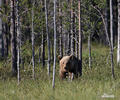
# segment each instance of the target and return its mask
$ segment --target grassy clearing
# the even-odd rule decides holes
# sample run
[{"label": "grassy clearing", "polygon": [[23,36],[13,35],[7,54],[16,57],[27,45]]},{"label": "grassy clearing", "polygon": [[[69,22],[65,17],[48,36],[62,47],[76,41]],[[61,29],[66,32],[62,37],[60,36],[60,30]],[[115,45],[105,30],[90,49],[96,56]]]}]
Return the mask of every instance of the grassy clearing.
[{"label": "grassy clearing", "polygon": [[[102,45],[93,45],[92,50],[92,69],[88,69],[88,50],[86,45],[85,44],[83,51],[83,76],[71,82],[67,79],[62,81],[59,78],[58,73],[59,67],[57,62],[56,75],[56,79],[55,90],[52,89],[52,71],[50,78],[48,78],[46,68],[40,68],[38,64],[38,62],[36,66],[36,79],[32,81],[32,70],[30,65],[29,65],[30,59],[25,58],[29,61],[28,62],[26,61],[24,71],[22,68],[21,73],[21,81],[20,85],[17,85],[17,79],[11,77],[10,68],[10,63],[4,64],[7,61],[2,61],[0,64],[0,100],[119,100],[120,96],[120,72],[120,68],[116,66],[116,62],[114,65],[115,65],[115,73],[116,79],[112,79],[111,75],[111,71],[109,58],[108,53],[109,55],[109,48],[101,46]],[[105,94],[112,95],[116,96],[113,98],[102,98],[101,96]],[[30,57],[30,52],[26,51],[26,52],[24,50],[24,57],[26,53],[28,55],[25,57]],[[114,56],[114,61],[116,61],[116,56]]]}]

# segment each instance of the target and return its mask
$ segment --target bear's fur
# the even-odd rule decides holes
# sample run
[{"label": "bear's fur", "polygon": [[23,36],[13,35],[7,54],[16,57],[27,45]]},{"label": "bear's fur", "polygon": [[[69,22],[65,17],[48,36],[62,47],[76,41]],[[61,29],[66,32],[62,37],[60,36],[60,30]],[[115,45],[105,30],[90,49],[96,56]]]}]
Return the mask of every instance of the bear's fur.
[{"label": "bear's fur", "polygon": [[61,58],[59,64],[60,62],[60,67],[59,74],[61,79],[67,78],[65,77],[67,76],[71,77],[69,78],[72,79],[74,74],[76,78],[77,77],[79,76],[77,75],[81,75],[82,68],[81,70],[81,68],[79,59],[74,56],[75,55],[72,55],[68,56],[63,56],[65,57]]}]

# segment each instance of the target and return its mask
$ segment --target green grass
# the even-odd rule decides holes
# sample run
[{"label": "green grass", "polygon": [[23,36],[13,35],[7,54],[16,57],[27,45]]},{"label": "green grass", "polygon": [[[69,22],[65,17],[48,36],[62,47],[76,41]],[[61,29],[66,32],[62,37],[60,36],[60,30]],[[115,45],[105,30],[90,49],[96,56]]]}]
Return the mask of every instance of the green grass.
[{"label": "green grass", "polygon": [[[112,79],[111,75],[110,60],[109,55],[108,57],[109,52],[109,48],[94,44],[92,47],[92,69],[88,68],[88,50],[86,45],[84,45],[83,52],[83,73],[82,77],[73,80],[72,82],[67,79],[63,80],[63,81],[59,79],[59,74],[58,76],[59,68],[58,64],[57,62],[56,71],[55,88],[53,91],[52,86],[52,71],[49,79],[48,75],[47,77],[47,73],[46,66],[44,69],[39,67],[38,68],[38,63],[36,64],[35,75],[35,80],[32,79],[32,67],[26,60],[25,66],[25,70],[21,69],[21,80],[19,86],[17,83],[17,79],[11,76],[10,68],[11,68],[9,60],[7,62],[3,60],[0,64],[0,100],[119,100],[120,96],[120,69],[116,64],[116,49],[114,53],[115,54],[114,58],[115,72],[115,79]],[[105,93],[109,95],[113,95],[116,97],[112,98],[102,98],[101,96]],[[30,56],[30,52],[26,51],[24,51],[24,55],[25,57],[29,57]]]}]

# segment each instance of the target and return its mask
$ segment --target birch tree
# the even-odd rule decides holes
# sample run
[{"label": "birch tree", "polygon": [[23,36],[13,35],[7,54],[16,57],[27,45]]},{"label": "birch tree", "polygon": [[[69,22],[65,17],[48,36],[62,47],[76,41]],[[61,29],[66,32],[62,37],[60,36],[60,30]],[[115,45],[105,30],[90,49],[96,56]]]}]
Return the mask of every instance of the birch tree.
[{"label": "birch tree", "polygon": [[[45,38],[44,27],[44,23],[42,26],[42,42],[41,51],[42,55],[41,53],[42,59],[42,67],[46,66],[45,65]],[[43,8],[42,6],[42,12],[45,12],[44,1],[45,0],[42,0],[42,4]],[[43,16],[42,15],[42,17],[43,17]]]},{"label": "birch tree", "polygon": [[62,37],[62,9],[61,6],[62,8],[61,3],[60,1],[62,0],[59,0],[59,54],[62,58],[63,54],[63,50]]},{"label": "birch tree", "polygon": [[[69,24],[68,32],[67,37],[68,41],[67,39],[67,55],[70,55],[71,53],[71,25]],[[71,11],[68,11],[68,13],[70,13],[68,16],[69,20],[68,18],[69,22],[71,22]],[[69,10],[71,6],[69,5],[71,5],[70,0],[67,1],[68,8]]]},{"label": "birch tree", "polygon": [[54,0],[54,19],[53,17],[54,21],[54,57],[53,70],[53,77],[52,86],[54,89],[55,85],[55,75],[56,61],[56,0]]},{"label": "birch tree", "polygon": [[91,68],[91,34],[89,34],[88,39],[88,43],[89,55],[89,68]]},{"label": "birch tree", "polygon": [[73,4],[74,6],[74,0],[69,1],[71,2],[71,54],[74,54],[75,50],[75,46],[74,35],[74,23],[75,25],[74,20],[74,16],[75,18],[74,13],[74,9]]},{"label": "birch tree", "polygon": [[33,79],[35,79],[35,57],[34,44],[34,7],[35,1],[33,0],[32,3],[32,28],[31,26],[32,30],[32,60],[33,72]]},{"label": "birch tree", "polygon": [[48,8],[47,4],[48,2],[49,1],[45,0],[45,15],[46,23],[46,27],[47,39],[48,52],[48,75],[50,75],[50,37],[49,39],[50,35],[49,37],[48,24],[48,10],[47,6]]},{"label": "birch tree", "polygon": [[112,0],[110,0],[110,27],[111,41],[111,53],[110,51],[111,57],[111,65],[112,77],[114,78],[115,77],[114,72],[114,67],[113,63],[114,65],[113,60],[113,11]]},{"label": "birch tree", "polygon": [[11,38],[11,48],[12,60],[11,58],[12,62],[11,64],[12,70],[13,77],[14,76],[18,75],[17,74],[17,56],[16,43],[16,37],[15,24],[15,0],[13,0],[9,1],[12,3],[10,3],[11,7],[11,24],[10,28]]},{"label": "birch tree", "polygon": [[[79,41],[78,43],[78,36],[77,27],[76,29],[77,25],[75,25],[75,37],[76,41],[75,45],[76,49],[75,48],[76,52],[76,57],[79,57],[78,54],[79,56],[78,47],[79,49],[78,45]],[[77,23],[77,17],[75,17],[75,23]]]},{"label": "birch tree", "polygon": [[17,70],[18,74],[17,72],[18,83],[19,85],[20,79],[20,41],[21,43],[20,34],[20,22],[19,9],[19,0],[16,0],[16,7],[17,21]]},{"label": "birch tree", "polygon": [[118,0],[118,41],[117,54],[117,62],[119,65],[120,61],[120,0]]},{"label": "birch tree", "polygon": [[80,62],[79,69],[80,67],[79,71],[80,69],[80,75],[82,75],[82,39],[81,26],[81,14],[80,9],[81,11],[81,7],[80,3],[81,5],[81,0],[78,0],[78,13],[79,23],[78,21],[79,29],[79,58]]}]

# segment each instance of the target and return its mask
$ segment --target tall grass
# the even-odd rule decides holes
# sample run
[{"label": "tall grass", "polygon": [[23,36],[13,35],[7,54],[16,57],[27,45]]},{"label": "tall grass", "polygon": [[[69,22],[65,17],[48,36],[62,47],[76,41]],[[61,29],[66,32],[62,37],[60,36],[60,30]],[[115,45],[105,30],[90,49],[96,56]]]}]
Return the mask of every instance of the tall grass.
[{"label": "tall grass", "polygon": [[[36,60],[35,76],[35,80],[32,80],[32,68],[30,64],[31,51],[25,49],[28,46],[24,47],[24,52],[25,65],[24,70],[22,67],[20,72],[21,74],[21,78],[20,85],[17,85],[17,80],[15,77],[11,77],[11,71],[10,62],[6,63],[7,62],[3,60],[0,64],[0,100],[119,100],[120,96],[120,69],[116,64],[116,54],[114,57],[115,73],[116,78],[112,80],[111,73],[110,60],[109,53],[109,49],[108,47],[104,47],[100,45],[95,45],[95,43],[92,47],[92,69],[88,68],[88,50],[86,45],[84,45],[83,52],[83,73],[82,77],[73,80],[72,82],[67,79],[63,80],[63,81],[59,79],[59,66],[57,62],[55,88],[55,90],[52,89],[52,70],[50,78],[47,75],[47,67],[43,68],[38,65],[37,61]],[[114,98],[102,98],[102,94],[103,96],[105,94],[110,95],[114,95]],[[7,64],[5,66],[4,62],[5,63]],[[116,53],[116,49],[114,52]]]}]

